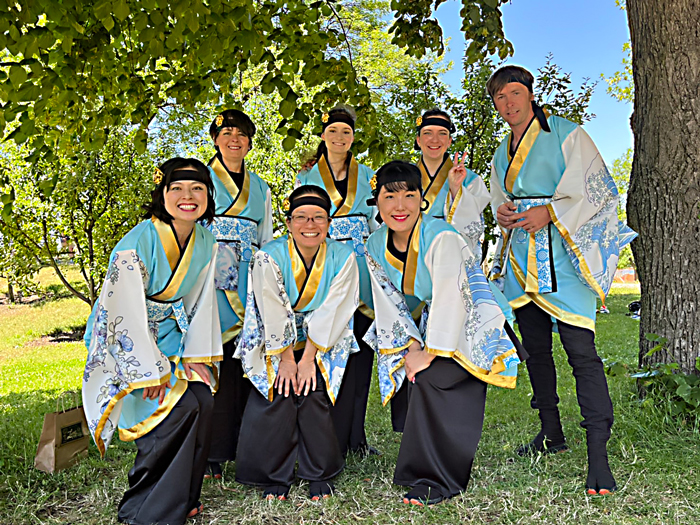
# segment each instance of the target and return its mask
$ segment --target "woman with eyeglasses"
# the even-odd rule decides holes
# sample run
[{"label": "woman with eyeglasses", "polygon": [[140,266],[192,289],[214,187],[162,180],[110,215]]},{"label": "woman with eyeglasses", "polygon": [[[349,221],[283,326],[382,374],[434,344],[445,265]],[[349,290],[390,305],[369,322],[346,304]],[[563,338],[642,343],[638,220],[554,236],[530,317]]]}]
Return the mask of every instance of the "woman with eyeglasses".
[{"label": "woman with eyeglasses", "polygon": [[295,477],[309,481],[309,495],[314,500],[329,497],[335,489],[331,480],[344,468],[344,460],[336,437],[330,407],[337,400],[350,353],[360,351],[349,323],[358,305],[359,278],[356,260],[350,247],[327,237],[330,221],[331,199],[321,187],[306,184],[294,190],[288,198],[287,221],[288,235],[272,241],[256,253],[251,264],[245,319],[235,356],[240,359],[246,376],[254,386],[245,409],[238,448],[236,479],[239,483],[263,487],[263,498],[285,500]]},{"label": "woman with eyeglasses", "polygon": [[208,164],[215,187],[216,215],[209,228],[218,241],[218,257],[216,280],[217,296],[224,348],[224,359],[221,365],[220,387],[215,397],[214,418],[208,471],[205,477],[222,478],[221,463],[235,460],[242,415],[250,392],[250,384],[243,376],[239,361],[233,359],[235,340],[241,329],[244,315],[248,267],[254,252],[273,238],[270,188],[260,177],[246,168],[245,158],[252,147],[256,128],[251,119],[242,111],[230,109],[224,111],[212,121],[209,131],[217,152]]},{"label": "woman with eyeglasses", "polygon": [[[515,388],[519,358],[514,335],[479,265],[480,254],[475,254],[459,233],[444,221],[422,213],[421,172],[415,165],[401,161],[392,161],[377,171],[374,195],[383,224],[367,241],[367,260],[371,278],[375,310],[375,323],[370,332],[378,357],[378,376],[382,398],[385,404],[395,395],[407,378],[407,415],[394,477],[395,484],[411,487],[402,501],[412,505],[432,505],[466,490],[483,423],[487,384],[508,388]],[[419,323],[415,322],[407,304],[410,297],[426,304]]]},{"label": "woman with eyeglasses", "polygon": [[328,193],[331,199],[330,215],[333,219],[329,229],[330,238],[347,243],[353,250],[357,261],[360,277],[360,305],[354,317],[354,332],[360,347],[360,352],[351,356],[341,391],[332,412],[337,435],[343,455],[350,451],[363,455],[378,454],[377,450],[368,445],[365,430],[365,420],[373,363],[373,352],[362,339],[373,319],[371,287],[365,259],[365,243],[371,232],[376,229],[376,209],[366,203],[371,196],[370,181],[374,173],[370,168],[357,162],[351,150],[355,135],[356,113],[348,106],[338,106],[322,116],[322,140],[314,157],[297,176],[296,187],[309,184],[320,186]]}]

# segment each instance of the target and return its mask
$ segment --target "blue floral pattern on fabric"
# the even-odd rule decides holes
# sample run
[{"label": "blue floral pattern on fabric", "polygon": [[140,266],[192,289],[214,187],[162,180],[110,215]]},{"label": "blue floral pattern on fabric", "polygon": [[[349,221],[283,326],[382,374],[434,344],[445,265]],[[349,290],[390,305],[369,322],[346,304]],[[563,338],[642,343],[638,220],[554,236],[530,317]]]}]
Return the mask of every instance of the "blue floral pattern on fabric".
[{"label": "blue floral pattern on fabric", "polygon": [[366,216],[347,216],[345,217],[334,217],[330,224],[329,231],[329,236],[333,239],[351,242],[354,250],[357,257],[365,257],[366,250],[364,244],[370,234],[368,222]]}]

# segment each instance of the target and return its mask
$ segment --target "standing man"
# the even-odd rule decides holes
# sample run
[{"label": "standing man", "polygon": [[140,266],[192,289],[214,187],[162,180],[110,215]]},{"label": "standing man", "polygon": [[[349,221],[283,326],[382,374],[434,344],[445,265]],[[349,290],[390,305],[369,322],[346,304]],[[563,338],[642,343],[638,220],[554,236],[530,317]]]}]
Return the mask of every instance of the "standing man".
[{"label": "standing man", "polygon": [[[608,494],[617,488],[608,463],[607,446],[613,422],[613,410],[602,363],[594,344],[596,297],[604,298],[610,287],[619,256],[620,238],[617,214],[618,191],[594,143],[580,126],[563,118],[549,115],[534,102],[532,73],[518,66],[505,66],[496,71],[488,81],[487,88],[496,108],[511,130],[493,156],[491,178],[491,206],[503,233],[490,277],[503,285],[504,293],[515,312],[524,346],[530,356],[526,363],[533,390],[532,408],[539,410],[541,429],[531,442],[517,449],[519,455],[560,452],[568,449],[559,416],[555,366],[552,355],[552,330],[558,331],[576,380],[577,396],[587,435],[588,469],[586,488],[588,494]],[[635,235],[628,230],[627,243]]]}]

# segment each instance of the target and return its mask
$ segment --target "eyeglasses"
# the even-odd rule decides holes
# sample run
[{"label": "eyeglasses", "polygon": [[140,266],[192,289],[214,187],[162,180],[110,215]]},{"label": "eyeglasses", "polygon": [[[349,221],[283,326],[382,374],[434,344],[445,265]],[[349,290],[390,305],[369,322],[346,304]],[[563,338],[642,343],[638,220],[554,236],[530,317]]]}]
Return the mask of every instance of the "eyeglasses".
[{"label": "eyeglasses", "polygon": [[292,215],[291,218],[292,222],[297,225],[301,225],[305,224],[309,221],[311,221],[315,224],[322,225],[329,221],[329,217],[327,216],[318,215],[310,217],[303,215]]}]

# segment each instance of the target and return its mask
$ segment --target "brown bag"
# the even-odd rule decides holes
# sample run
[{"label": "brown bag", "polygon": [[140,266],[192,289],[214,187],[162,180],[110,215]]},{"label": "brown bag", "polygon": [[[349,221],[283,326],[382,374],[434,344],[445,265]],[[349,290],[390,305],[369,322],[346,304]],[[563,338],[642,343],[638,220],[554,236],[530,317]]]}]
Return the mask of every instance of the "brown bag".
[{"label": "brown bag", "polygon": [[58,410],[59,399],[63,402],[64,393],[56,400],[56,412],[46,414],[34,464],[37,469],[50,473],[67,468],[82,458],[87,457],[90,434],[82,405],[66,410],[62,405],[62,411]]}]

